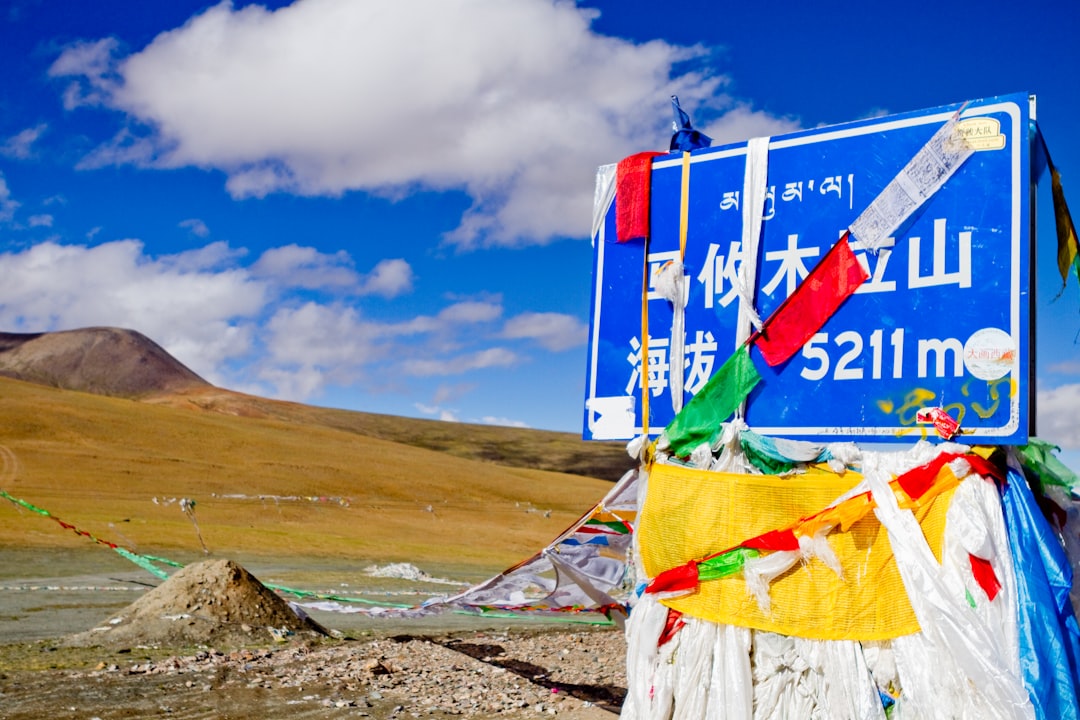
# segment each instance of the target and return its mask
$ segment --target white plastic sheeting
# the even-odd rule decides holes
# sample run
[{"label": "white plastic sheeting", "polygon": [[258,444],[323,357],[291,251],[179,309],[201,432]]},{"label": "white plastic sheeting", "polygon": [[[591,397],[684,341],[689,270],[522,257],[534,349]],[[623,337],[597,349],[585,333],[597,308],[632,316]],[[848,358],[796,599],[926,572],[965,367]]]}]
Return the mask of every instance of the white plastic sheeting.
[{"label": "white plastic sheeting", "polygon": [[764,632],[755,632],[753,636],[754,696],[754,718],[765,720],[782,720],[793,718],[876,720],[885,718],[882,703],[859,644],[851,641],[815,641]]},{"label": "white plastic sheeting", "polygon": [[622,708],[620,717],[638,720],[666,720],[672,716],[673,706],[673,681],[674,667],[673,658],[681,640],[681,632],[671,641],[662,646],[658,644],[668,618],[668,609],[655,598],[644,594],[637,602],[626,623],[627,647],[626,670],[628,681],[627,693]]},{"label": "white plastic sheeting", "polygon": [[[1035,716],[1019,673],[1015,605],[1008,605],[1010,593],[1015,604],[1015,588],[1005,588],[998,594],[999,605],[985,601],[972,608],[967,601],[963,567],[956,567],[959,553],[946,553],[942,565],[936,561],[911,510],[900,510],[886,475],[876,471],[866,474],[876,504],[875,513],[887,531],[908,596],[920,624],[921,632],[894,641],[903,692],[901,704],[911,704],[921,717],[1028,719]],[[973,490],[967,508],[957,507],[957,514],[966,515],[965,527],[982,524],[976,516],[982,509],[978,490]],[[1004,528],[999,509],[995,515],[1000,524],[1000,545],[994,547],[999,564],[1007,562],[1011,576],[1011,559],[1005,560]],[[988,483],[977,476],[969,476],[963,483]],[[986,536],[997,535],[994,528],[984,528]],[[989,512],[981,519],[991,520]]]},{"label": "white plastic sheeting", "polygon": [[662,265],[653,278],[654,288],[658,295],[670,302],[672,306],[672,320],[669,347],[669,365],[671,370],[668,374],[672,406],[675,414],[680,412],[684,403],[684,372],[675,371],[683,368],[685,363],[685,309],[688,297],[687,279],[683,262],[672,261]]},{"label": "white plastic sheeting", "polygon": [[[907,593],[922,631],[890,642],[817,641],[682,617],[684,625],[663,647],[656,647],[667,619],[667,609],[655,597],[641,596],[628,621],[627,696],[621,715],[628,720],[775,720],[793,718],[884,720],[884,697],[896,697],[890,720],[980,719],[1025,720],[1035,717],[1019,668],[1015,574],[999,496],[993,480],[974,475],[965,459],[953,460],[952,469],[961,480],[947,511],[941,563],[936,560],[912,511],[900,508],[889,483],[892,477],[930,462],[940,454],[969,451],[960,444],[919,442],[905,451],[846,453],[845,461],[860,464],[865,480],[847,495],[870,490],[876,502],[876,514],[889,537]],[[801,559],[814,555],[829,563],[820,538],[805,538],[800,551],[773,553],[748,562],[744,570],[749,591],[767,604],[769,582]],[[972,574],[971,555],[989,562],[1001,586],[992,601]],[[737,432],[717,445],[737,447]],[[738,453],[722,452],[730,464]]]},{"label": "white plastic sheeting", "polygon": [[750,629],[728,625],[717,626],[712,656],[712,665],[706,714],[707,720],[751,720],[753,712],[753,693],[752,670],[750,661],[751,633]]},{"label": "white plastic sheeting", "polygon": [[628,620],[627,695],[620,717],[629,720],[785,720],[790,718],[832,720],[884,720],[885,715],[875,679],[860,643],[848,641],[814,641],[689,618],[670,642],[656,647],[667,618],[667,609],[652,598],[644,596]]},{"label": "white plastic sheeting", "polygon": [[740,345],[749,337],[751,329],[760,330],[762,322],[753,302],[753,292],[757,279],[758,250],[765,210],[768,180],[768,159],[769,137],[757,137],[749,140],[747,144],[743,191],[744,200],[742,214],[741,260],[736,280],[736,288],[740,298],[736,345]]}]

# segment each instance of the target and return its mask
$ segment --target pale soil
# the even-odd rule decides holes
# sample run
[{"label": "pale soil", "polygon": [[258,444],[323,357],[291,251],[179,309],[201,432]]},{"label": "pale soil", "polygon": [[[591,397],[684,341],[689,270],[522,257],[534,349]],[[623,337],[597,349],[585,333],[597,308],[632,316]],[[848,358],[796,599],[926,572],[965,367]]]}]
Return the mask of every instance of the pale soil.
[{"label": "pale soil", "polygon": [[[380,620],[362,616],[312,612],[317,621],[340,637],[327,638],[300,631],[277,643],[248,615],[226,635],[208,635],[186,640],[170,634],[164,644],[154,641],[153,613],[137,619],[133,607],[153,605],[165,624],[185,623],[206,631],[206,607],[215,606],[231,614],[244,594],[233,587],[207,604],[206,577],[155,600],[150,586],[160,582],[119,562],[102,574],[86,573],[86,558],[96,567],[101,557],[89,553],[46,555],[47,569],[31,557],[6,552],[0,562],[0,718],[287,718],[521,718],[560,717],[575,720],[608,720],[616,716],[626,689],[623,633],[610,627],[452,615],[416,620]],[[116,635],[118,642],[76,647],[71,639],[124,616],[127,636]],[[199,621],[178,617],[177,607],[198,605]],[[443,593],[447,588],[421,588],[418,592]]]}]

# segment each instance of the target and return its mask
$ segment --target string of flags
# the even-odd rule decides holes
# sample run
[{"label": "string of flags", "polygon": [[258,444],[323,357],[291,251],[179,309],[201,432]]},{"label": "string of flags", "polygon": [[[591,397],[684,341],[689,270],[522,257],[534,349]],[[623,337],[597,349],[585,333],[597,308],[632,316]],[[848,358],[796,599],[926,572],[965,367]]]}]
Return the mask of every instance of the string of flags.
[{"label": "string of flags", "polygon": [[[626,613],[625,560],[632,538],[637,502],[637,471],[632,471],[611,489],[599,503],[583,515],[540,552],[483,583],[455,595],[434,597],[419,604],[396,603],[300,589],[264,582],[269,589],[303,599],[302,606],[330,612],[361,613],[378,616],[416,617],[449,611],[514,617],[543,615],[589,622],[584,616],[601,615],[609,622],[620,622]],[[182,568],[184,564],[165,558],[143,554],[96,535],[58,517],[47,510],[0,489],[0,496],[17,506],[54,521],[61,527],[111,550],[163,581],[170,573],[160,567]],[[195,502],[184,498],[180,508],[188,516]]]}]

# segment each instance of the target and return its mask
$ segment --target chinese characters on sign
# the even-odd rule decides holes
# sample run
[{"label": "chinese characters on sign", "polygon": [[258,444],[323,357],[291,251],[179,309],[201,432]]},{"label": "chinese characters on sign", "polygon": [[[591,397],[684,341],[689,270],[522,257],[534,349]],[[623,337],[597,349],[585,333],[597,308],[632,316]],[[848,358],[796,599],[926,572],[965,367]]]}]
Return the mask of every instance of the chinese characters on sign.
[{"label": "chinese characters on sign", "polygon": [[[903,227],[867,248],[854,237],[850,246],[869,277],[792,359],[774,368],[762,367],[762,382],[749,398],[745,421],[760,432],[806,439],[909,440],[926,429],[915,420],[919,408],[951,407],[967,434],[1006,443],[1026,440],[1029,410],[1024,389],[1029,369],[1029,164],[1026,131],[1029,109],[1027,95],[1014,95],[966,104],[967,128],[979,127],[974,154]],[[673,373],[681,372],[686,399],[694,395],[735,350],[743,266],[751,268],[755,309],[764,319],[790,297],[853,222],[957,108],[940,109],[771,138],[761,238],[751,258],[743,234],[745,145],[695,151],[690,167],[685,256],[679,244],[681,161],[659,157],[652,166],[651,243],[610,243],[605,223],[595,239],[595,286],[585,418],[585,438],[630,438],[641,431],[641,394],[649,392],[650,428],[659,430],[674,417],[670,399]],[[680,336],[672,335],[673,306],[651,284],[659,268],[681,260],[684,270],[685,327]],[[642,340],[642,266],[648,272],[647,343]],[[671,367],[674,341],[681,341],[682,368]],[[604,420],[600,407],[615,413]],[[1001,128],[997,135],[981,128]]]}]

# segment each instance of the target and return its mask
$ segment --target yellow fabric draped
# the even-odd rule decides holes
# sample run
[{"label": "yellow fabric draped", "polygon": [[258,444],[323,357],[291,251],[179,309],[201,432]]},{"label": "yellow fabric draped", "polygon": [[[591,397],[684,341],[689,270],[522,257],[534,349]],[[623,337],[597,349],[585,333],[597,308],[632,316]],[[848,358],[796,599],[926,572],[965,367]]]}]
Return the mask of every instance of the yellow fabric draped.
[{"label": "yellow fabric draped", "polygon": [[[647,495],[639,518],[639,546],[645,571],[651,578],[663,571],[737,546],[772,529],[796,528],[796,534],[810,534],[826,525],[836,525],[826,537],[842,568],[841,577],[816,558],[798,564],[774,580],[770,588],[771,608],[765,613],[746,587],[742,574],[705,582],[691,595],[662,601],[669,607],[700,619],[815,639],[885,640],[920,631],[910,606],[886,532],[870,509],[869,496],[861,496],[831,509],[837,499],[861,482],[862,476],[851,471],[842,476],[820,471],[789,477],[719,473],[654,463],[650,470]],[[948,466],[944,466],[933,489],[913,509],[936,559],[940,562],[946,511],[958,481]],[[901,493],[901,506],[909,504]]]}]

